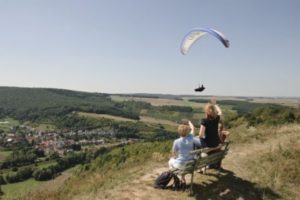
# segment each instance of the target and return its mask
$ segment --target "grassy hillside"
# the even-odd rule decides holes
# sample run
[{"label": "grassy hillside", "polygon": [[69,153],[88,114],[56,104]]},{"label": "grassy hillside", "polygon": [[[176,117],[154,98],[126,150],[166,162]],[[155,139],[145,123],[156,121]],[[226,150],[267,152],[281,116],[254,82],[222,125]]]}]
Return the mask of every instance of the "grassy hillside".
[{"label": "grassy hillside", "polygon": [[67,199],[80,198],[79,196],[97,192],[112,188],[116,185],[133,179],[148,172],[142,169],[147,169],[151,166],[155,166],[154,161],[160,163],[169,157],[170,151],[171,141],[166,142],[142,143],[130,145],[116,149],[97,159],[91,163],[79,167],[73,176],[59,190],[53,191],[42,191],[34,192],[26,199]]},{"label": "grassy hillside", "polygon": [[279,144],[278,149],[270,150],[262,154],[255,160],[250,160],[247,168],[251,173],[250,175],[254,181],[263,186],[271,188],[279,193],[283,199],[295,199],[299,197],[300,177],[300,158],[299,137],[297,141],[291,141],[283,146]]},{"label": "grassy hillside", "polygon": [[[195,174],[195,181],[196,195],[189,198],[187,193],[167,190],[157,190],[152,187],[155,178],[162,171],[166,170],[167,162],[170,155],[169,151],[171,147],[172,141],[166,142],[145,143],[135,144],[116,149],[86,165],[82,165],[70,179],[59,189],[55,191],[48,191],[44,190],[32,193],[29,199],[126,199],[132,197],[154,199],[160,198],[165,199],[266,199],[296,199],[299,195],[298,189],[300,186],[299,178],[300,146],[299,144],[300,138],[299,132],[300,128],[299,124],[292,124],[276,127],[271,127],[259,126],[254,129],[245,127],[246,133],[257,132],[260,136],[256,138],[254,134],[249,137],[246,141],[238,137],[232,136],[233,143],[231,144],[230,151],[223,163],[224,170],[219,177],[214,170],[208,170],[208,175]],[[236,133],[232,128],[232,134]]]}]

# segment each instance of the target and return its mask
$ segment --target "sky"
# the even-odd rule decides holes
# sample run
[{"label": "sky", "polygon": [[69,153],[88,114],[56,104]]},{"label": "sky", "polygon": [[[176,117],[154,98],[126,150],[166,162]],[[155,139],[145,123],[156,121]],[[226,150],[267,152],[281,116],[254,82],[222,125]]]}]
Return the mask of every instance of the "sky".
[{"label": "sky", "polygon": [[[117,93],[150,93],[243,96],[286,96],[300,97],[300,11],[300,1],[296,0],[152,0],[145,1],[133,0],[11,0],[0,0],[0,86],[36,87],[59,88],[92,92]],[[187,55],[180,54],[180,44],[185,34],[195,27],[210,27],[223,32],[230,41],[230,48],[225,48],[216,38],[206,35],[194,44]],[[194,88],[203,83],[207,89],[202,93],[195,93]]]}]

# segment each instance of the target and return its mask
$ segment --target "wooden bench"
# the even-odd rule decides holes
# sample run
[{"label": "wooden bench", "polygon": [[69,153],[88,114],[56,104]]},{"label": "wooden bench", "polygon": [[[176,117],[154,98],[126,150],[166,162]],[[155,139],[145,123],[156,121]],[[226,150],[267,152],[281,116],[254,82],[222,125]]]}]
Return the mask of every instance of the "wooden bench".
[{"label": "wooden bench", "polygon": [[[227,153],[228,152],[228,148],[229,142],[225,142],[224,144],[220,144],[218,147],[212,148],[206,148],[195,150],[190,152],[193,156],[194,154],[194,159],[192,160],[187,162],[183,168],[178,169],[174,169],[173,172],[177,175],[182,175],[191,174],[190,193],[190,195],[193,195],[193,183],[194,173],[196,170],[204,168],[209,165],[220,163]],[[220,173],[221,166],[220,164],[218,169]],[[203,154],[207,155],[204,158]]]}]

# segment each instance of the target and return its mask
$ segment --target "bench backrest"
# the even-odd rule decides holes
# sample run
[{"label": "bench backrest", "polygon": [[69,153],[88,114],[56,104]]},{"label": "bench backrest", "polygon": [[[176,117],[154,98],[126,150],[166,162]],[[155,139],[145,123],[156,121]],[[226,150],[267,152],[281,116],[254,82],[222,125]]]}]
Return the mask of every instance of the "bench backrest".
[{"label": "bench backrest", "polygon": [[197,159],[195,168],[200,168],[204,167],[208,165],[214,164],[219,162],[224,158],[227,153],[227,151],[223,150],[218,151],[220,152],[213,153],[209,155],[206,157],[204,157]]},{"label": "bench backrest", "polygon": [[[192,153],[194,155],[195,159],[187,162],[184,167],[180,169],[176,169],[174,172],[177,174],[189,174],[193,172],[195,170],[204,167],[208,165],[214,164],[219,162],[224,158],[228,151],[228,148],[229,142],[227,142],[214,148],[207,148],[191,151],[191,155]],[[203,154],[207,154],[207,156],[203,157]]]}]

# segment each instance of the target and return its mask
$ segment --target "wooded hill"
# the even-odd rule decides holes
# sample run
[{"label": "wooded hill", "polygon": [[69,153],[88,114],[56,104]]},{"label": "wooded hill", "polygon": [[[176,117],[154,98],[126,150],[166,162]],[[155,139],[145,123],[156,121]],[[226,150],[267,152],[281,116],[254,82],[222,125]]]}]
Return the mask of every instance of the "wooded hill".
[{"label": "wooded hill", "polygon": [[139,115],[133,111],[128,109],[121,104],[111,101],[109,94],[97,93],[90,93],[59,89],[33,88],[2,87],[0,88],[0,118],[7,117],[11,117],[21,121],[25,120],[36,121],[51,119],[71,113],[74,111],[91,112],[95,113],[108,114],[125,117],[133,119],[138,119]]},{"label": "wooded hill", "polygon": [[[74,130],[83,129],[90,129],[108,126],[131,133],[138,134],[142,132],[147,133],[153,132],[157,134],[163,132],[164,127],[157,125],[153,127],[146,123],[139,121],[141,115],[148,116],[157,119],[169,120],[175,122],[185,118],[192,120],[196,126],[203,114],[202,108],[198,108],[189,106],[166,105],[154,106],[147,102],[129,100],[125,101],[113,101],[109,94],[74,91],[61,89],[33,88],[0,87],[0,119],[10,117],[22,122],[26,121],[40,123],[48,123],[52,124],[58,128],[70,128]],[[256,103],[244,101],[221,100],[217,102],[222,106],[223,111],[229,110],[230,112],[225,113],[225,123],[228,128],[236,125],[242,121],[246,121],[251,125],[263,123],[276,124],[281,124],[295,122],[300,122],[300,110],[278,105]],[[134,122],[119,122],[109,119],[94,119],[78,116],[78,112],[105,114],[138,120]],[[201,103],[206,103],[208,99],[191,99],[190,101]]]},{"label": "wooded hill", "polygon": [[[117,137],[126,138],[140,138],[152,140],[154,138],[172,138],[177,135],[174,135],[159,125],[148,125],[139,121],[139,115],[142,109],[153,107],[149,103],[129,101],[121,102],[116,102],[112,101],[109,94],[81,92],[61,89],[35,88],[0,87],[0,119],[7,118],[7,117],[15,119],[21,122],[28,122],[37,124],[42,123],[50,124],[59,129],[82,130],[86,130],[99,128],[104,129],[106,128],[115,130]],[[78,112],[94,113],[99,114],[106,114],[136,120],[132,122],[120,122],[104,118],[100,119],[96,119],[79,116]]]}]

